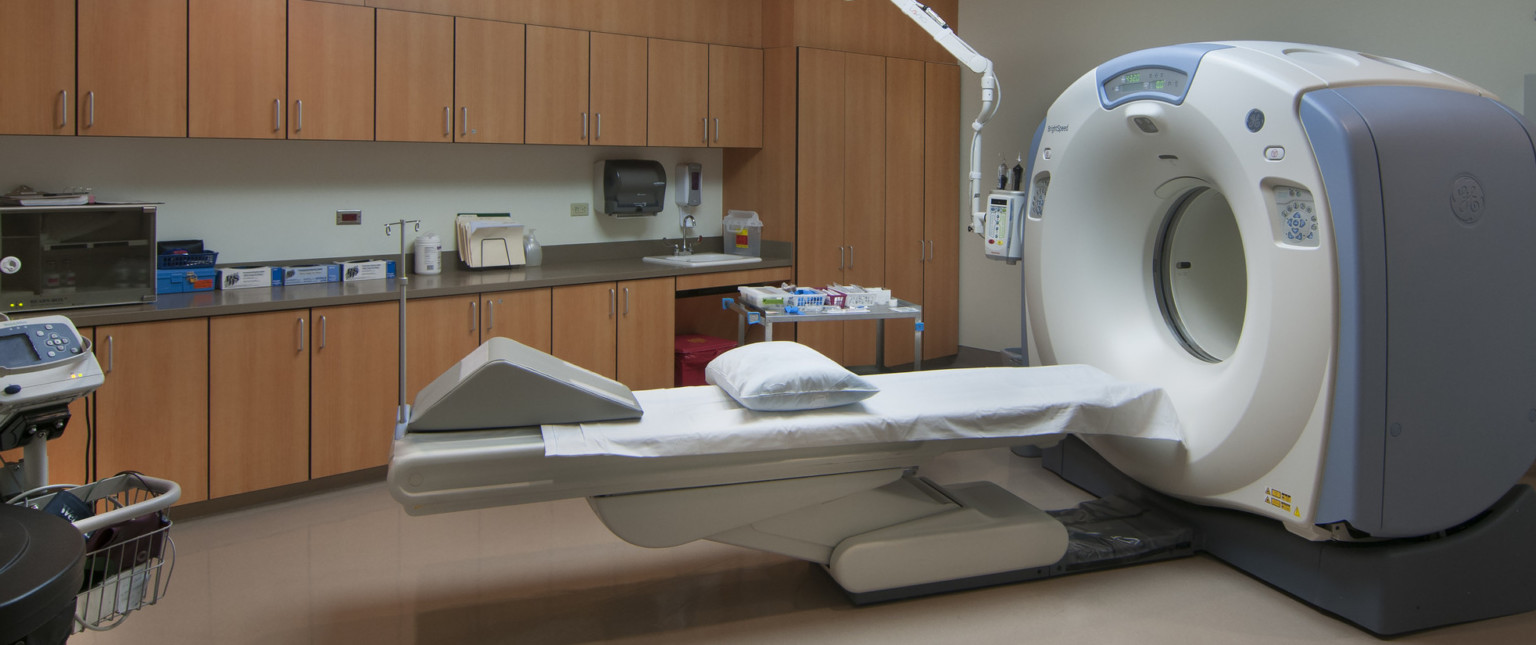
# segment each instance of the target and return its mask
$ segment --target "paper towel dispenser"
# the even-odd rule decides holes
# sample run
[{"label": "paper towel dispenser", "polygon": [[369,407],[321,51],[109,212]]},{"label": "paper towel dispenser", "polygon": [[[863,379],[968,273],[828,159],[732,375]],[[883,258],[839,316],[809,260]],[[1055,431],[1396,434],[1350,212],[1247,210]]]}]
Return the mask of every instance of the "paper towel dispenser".
[{"label": "paper towel dispenser", "polygon": [[663,210],[667,180],[662,164],[652,160],[605,160],[596,162],[594,182],[594,206],[598,213],[624,217],[643,215],[653,215]]}]

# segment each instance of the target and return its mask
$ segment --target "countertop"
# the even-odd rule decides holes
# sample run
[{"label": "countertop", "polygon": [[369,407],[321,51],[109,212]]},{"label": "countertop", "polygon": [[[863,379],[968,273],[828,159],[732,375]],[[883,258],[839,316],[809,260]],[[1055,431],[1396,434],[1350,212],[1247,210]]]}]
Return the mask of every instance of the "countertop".
[{"label": "countertop", "polygon": [[[454,253],[445,253],[443,273],[436,275],[407,275],[407,299],[415,299],[590,283],[788,267],[792,266],[792,249],[790,243],[765,241],[762,245],[763,260],[756,263],[690,268],[643,262],[642,256],[667,254],[671,248],[654,241],[567,245],[545,247],[543,266],[479,270],[463,268]],[[387,301],[399,299],[398,279],[388,279],[159,295],[154,303],[42,311],[38,315],[57,314],[67,315],[77,326],[85,327]],[[720,251],[720,238],[712,238],[699,247],[700,252]]]}]

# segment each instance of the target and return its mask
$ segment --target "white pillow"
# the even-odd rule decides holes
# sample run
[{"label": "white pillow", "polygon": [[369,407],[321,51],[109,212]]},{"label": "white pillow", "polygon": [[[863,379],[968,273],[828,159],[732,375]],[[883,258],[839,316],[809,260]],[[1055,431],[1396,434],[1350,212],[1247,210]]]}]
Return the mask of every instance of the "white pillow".
[{"label": "white pillow", "polygon": [[809,410],[843,405],[869,398],[879,391],[877,387],[812,349],[799,343],[776,341],[749,344],[726,352],[709,363],[705,372],[706,382],[720,387],[745,408],[763,411]]}]

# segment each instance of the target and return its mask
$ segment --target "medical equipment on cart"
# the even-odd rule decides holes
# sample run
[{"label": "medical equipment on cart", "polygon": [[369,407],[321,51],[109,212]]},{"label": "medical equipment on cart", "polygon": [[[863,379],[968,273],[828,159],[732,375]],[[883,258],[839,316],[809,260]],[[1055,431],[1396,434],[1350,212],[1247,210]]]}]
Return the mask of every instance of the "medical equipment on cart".
[{"label": "medical equipment on cart", "polygon": [[23,460],[0,469],[0,492],[6,502],[43,510],[55,510],[70,520],[85,540],[84,581],[75,599],[74,630],[114,628],[131,612],[158,601],[169,585],[175,550],[168,534],[172,523],[164,512],[181,496],[177,483],[135,473],[123,473],[81,486],[48,484],[46,442],[63,433],[70,418],[69,404],[99,387],[105,379],[86,339],[80,336],[70,320],[62,316],[45,316],[27,319],[0,321],[0,449],[23,448]]},{"label": "medical equipment on cart", "polygon": [[[1536,150],[1524,119],[1475,86],[1410,63],[1339,49],[1285,43],[1239,42],[1180,45],[1127,54],[1084,75],[1053,104],[1035,136],[1028,175],[1032,198],[1019,235],[1025,242],[1025,343],[1041,364],[1092,364],[1117,377],[1166,387],[1189,433],[1177,450],[1090,436],[1083,441],[1125,476],[1178,499],[1267,517],[1307,540],[1364,542],[1348,546],[1215,529],[1207,550],[1280,587],[1380,633],[1395,633],[1536,608],[1536,557],[1530,553],[1532,501],[1528,488],[1515,486],[1536,456],[1536,301],[1524,296],[1536,282]],[[1062,467],[1069,481],[1092,471],[1086,458]]]}]

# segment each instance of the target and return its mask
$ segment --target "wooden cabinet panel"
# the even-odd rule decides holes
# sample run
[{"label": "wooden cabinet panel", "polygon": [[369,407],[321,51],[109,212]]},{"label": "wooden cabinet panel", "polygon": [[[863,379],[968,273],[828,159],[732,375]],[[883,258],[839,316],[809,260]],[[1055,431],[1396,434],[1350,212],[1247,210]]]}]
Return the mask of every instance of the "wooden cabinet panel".
[{"label": "wooden cabinet panel", "polygon": [[444,142],[453,140],[454,63],[455,51],[454,19],[448,16],[380,10],[376,14],[377,59],[376,64],[376,141]]},{"label": "wooden cabinet panel", "polygon": [[616,378],[616,325],[618,292],[616,283],[602,283],[555,287],[551,295],[553,311],[560,311],[560,324],[551,329],[551,354],[562,359],[609,378]]},{"label": "wooden cabinet panel", "polygon": [[282,139],[286,136],[282,123],[286,94],[287,0],[189,0],[188,47],[188,135],[194,137]]},{"label": "wooden cabinet panel", "polygon": [[521,24],[457,18],[455,31],[454,66],[457,119],[455,140],[461,142],[494,143],[523,143],[524,137],[525,27]]},{"label": "wooden cabinet panel", "polygon": [[643,98],[647,92],[647,40],[640,37],[601,33],[591,33],[590,95],[591,129],[590,142],[594,145],[625,146],[644,146],[647,142],[647,102]]},{"label": "wooden cabinet panel", "polygon": [[78,46],[78,134],[100,136],[186,137],[187,131],[187,0],[77,0]]},{"label": "wooden cabinet panel", "polygon": [[480,342],[480,321],[478,295],[469,295],[410,300],[408,305],[407,330],[408,338],[407,361],[407,402],[413,402],[419,391],[477,347]]},{"label": "wooden cabinet panel", "polygon": [[589,53],[588,32],[528,25],[526,35],[526,120],[525,139],[527,143],[579,145],[587,144],[588,135],[588,85]]},{"label": "wooden cabinet panel", "polygon": [[647,101],[649,106],[648,138],[650,146],[667,147],[705,147],[710,135],[709,109],[711,60],[710,47],[704,44],[652,39],[649,43],[649,68],[650,88]]},{"label": "wooden cabinet panel", "polygon": [[[847,253],[843,247],[844,170],[846,157],[844,143],[845,113],[846,107],[843,91],[845,80],[846,54],[802,47],[800,54],[798,113],[799,117],[797,183],[797,283],[807,285],[824,285],[841,280]],[[796,330],[798,341],[815,349],[836,361],[843,362],[843,334],[839,324],[815,324]]]},{"label": "wooden cabinet panel", "polygon": [[[90,413],[94,405],[93,394],[75,400],[69,405],[70,418],[64,432],[57,438],[47,443],[47,464],[48,472],[47,483],[80,485],[94,481],[91,465],[95,457],[90,449],[95,422]],[[0,452],[0,458],[13,463],[23,459],[24,447]],[[93,342],[93,328],[77,328],[82,339]]]},{"label": "wooden cabinet panel", "polygon": [[[924,187],[925,69],[924,62],[893,58],[886,61],[886,125],[885,182],[886,186],[884,284],[896,297],[922,304],[924,277],[927,253],[924,219]],[[886,320],[885,360],[887,366],[907,364],[913,362],[912,320]]]},{"label": "wooden cabinet panel", "polygon": [[960,68],[955,65],[926,63],[925,148],[925,229],[931,249],[925,272],[923,303],[925,325],[923,351],[925,358],[948,356],[958,352],[958,272],[960,192],[958,181],[960,150],[956,124],[960,123],[959,106]]},{"label": "wooden cabinet panel", "polygon": [[6,25],[4,37],[0,39],[0,134],[43,135],[69,135],[75,133],[75,60],[75,3],[53,0],[0,0],[0,25]]},{"label": "wooden cabinet panel", "polygon": [[312,309],[313,330],[318,337],[312,337],[311,438],[311,478],[317,478],[386,464],[389,458],[398,401],[398,302],[382,302]]},{"label": "wooden cabinet panel", "polygon": [[[857,54],[846,54],[845,109],[844,141],[846,154],[842,240],[846,250],[846,263],[840,283],[875,286],[884,284],[884,261],[886,189],[884,168],[886,127],[885,111],[886,71],[884,57]],[[873,365],[876,361],[876,323],[872,321],[840,323],[844,334],[843,363],[851,365]]]},{"label": "wooden cabinet panel", "polygon": [[711,45],[709,49],[709,104],[712,132],[710,146],[760,148],[763,143],[764,54],[762,50],[727,46]]},{"label": "wooden cabinet panel", "polygon": [[208,499],[208,422],[209,366],[208,318],[191,319],[97,327],[95,353],[107,376],[96,394],[96,473],[109,476],[128,469],[177,482],[182,490],[181,504]]},{"label": "wooden cabinet panel", "polygon": [[618,282],[617,380],[634,390],[665,388],[673,385],[674,339],[675,334],[674,277]]},{"label": "wooden cabinet panel", "polygon": [[309,475],[309,404],[310,376],[308,310],[301,310],[212,317],[209,322],[209,497],[218,497],[305,481]]},{"label": "wooden cabinet panel", "polygon": [[369,140],[374,139],[374,32],[374,9],[303,0],[288,0],[288,137],[292,139]]},{"label": "wooden cabinet panel", "polygon": [[481,335],[482,343],[493,337],[505,337],[546,353],[551,353],[552,311],[551,289],[542,288],[482,294],[480,304],[482,314]]}]

